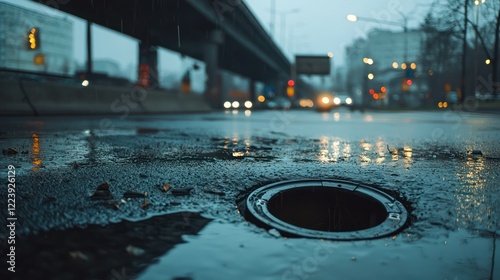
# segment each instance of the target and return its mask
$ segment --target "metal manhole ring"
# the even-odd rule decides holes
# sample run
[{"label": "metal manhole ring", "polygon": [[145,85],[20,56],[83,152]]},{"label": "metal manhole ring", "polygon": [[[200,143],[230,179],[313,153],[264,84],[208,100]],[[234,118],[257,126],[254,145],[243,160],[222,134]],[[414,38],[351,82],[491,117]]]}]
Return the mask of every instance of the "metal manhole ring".
[{"label": "metal manhole ring", "polygon": [[336,240],[352,240],[371,239],[390,235],[400,230],[405,224],[408,218],[408,213],[403,204],[388,194],[378,189],[362,184],[343,180],[323,179],[307,179],[305,180],[293,180],[279,182],[263,186],[253,191],[246,199],[246,205],[250,219],[264,226],[274,228],[286,235]]}]

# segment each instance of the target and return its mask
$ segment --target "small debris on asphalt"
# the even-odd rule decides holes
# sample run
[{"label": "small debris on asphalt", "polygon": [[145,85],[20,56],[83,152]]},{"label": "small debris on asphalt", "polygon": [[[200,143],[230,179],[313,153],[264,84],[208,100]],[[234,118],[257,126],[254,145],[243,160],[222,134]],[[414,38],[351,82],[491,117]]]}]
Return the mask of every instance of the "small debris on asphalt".
[{"label": "small debris on asphalt", "polygon": [[206,190],[203,192],[210,194],[212,194],[220,196],[225,196],[225,193],[223,192],[211,190]]},{"label": "small debris on asphalt", "polygon": [[103,183],[97,187],[95,192],[94,193],[91,197],[91,199],[96,200],[109,200],[113,198],[113,196],[110,190],[109,189],[109,184],[107,183]]},{"label": "small debris on asphalt", "polygon": [[356,261],[357,260],[355,256],[352,256],[351,259],[351,261]]},{"label": "small debris on asphalt", "polygon": [[144,200],[140,206],[143,210],[144,209],[150,206],[151,204],[150,202],[145,199]]},{"label": "small debris on asphalt", "polygon": [[7,148],[3,149],[3,154],[6,155],[13,155],[18,154],[19,151],[18,148]]},{"label": "small debris on asphalt", "polygon": [[122,204],[126,204],[126,201],[122,199],[121,199],[117,201],[109,201],[103,202],[103,205],[109,208],[116,210],[120,209],[120,205]]},{"label": "small debris on asphalt", "polygon": [[128,254],[134,256],[139,256],[145,253],[145,250],[141,248],[130,245],[128,245],[125,249]]},{"label": "small debris on asphalt", "polygon": [[29,154],[29,151],[28,150],[24,150],[20,153],[23,154]]},{"label": "small debris on asphalt", "polygon": [[170,191],[171,185],[167,183],[165,184],[161,187],[161,189],[163,192],[167,192],[169,189]]},{"label": "small debris on asphalt", "polygon": [[83,253],[80,251],[73,251],[69,253],[71,258],[75,260],[79,260],[88,261],[88,257]]},{"label": "small debris on asphalt", "polygon": [[175,196],[183,196],[190,195],[190,193],[193,188],[189,187],[190,188],[182,188],[172,189],[172,194]]},{"label": "small debris on asphalt", "polygon": [[147,197],[148,195],[148,193],[146,192],[143,193],[130,191],[126,191],[123,196],[126,198],[140,198]]}]

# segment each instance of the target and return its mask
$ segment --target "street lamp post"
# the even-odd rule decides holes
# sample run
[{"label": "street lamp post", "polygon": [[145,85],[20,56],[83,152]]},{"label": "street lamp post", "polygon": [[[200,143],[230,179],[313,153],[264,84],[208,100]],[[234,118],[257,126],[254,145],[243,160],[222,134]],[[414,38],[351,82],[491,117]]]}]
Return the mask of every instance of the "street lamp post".
[{"label": "street lamp post", "polygon": [[281,28],[280,32],[281,38],[281,44],[282,42],[283,49],[285,49],[286,43],[286,36],[285,32],[286,26],[286,18],[288,15],[300,12],[300,9],[296,8],[297,9],[293,9],[286,11],[280,12],[281,20]]},{"label": "street lamp post", "polygon": [[298,28],[303,26],[303,25],[302,21],[301,23],[297,23],[288,27],[291,27],[289,32],[288,33],[287,47],[290,54],[293,56],[293,53],[297,51],[295,39],[296,39],[296,31]]},{"label": "street lamp post", "polygon": [[468,0],[465,0],[464,17],[464,27],[463,34],[462,51],[461,82],[461,93],[459,96],[459,101],[462,105],[465,98],[466,88],[466,83],[465,79],[466,75],[466,61],[467,53],[466,55],[467,45],[467,27],[468,21],[467,23],[468,17],[467,19],[468,11]]}]

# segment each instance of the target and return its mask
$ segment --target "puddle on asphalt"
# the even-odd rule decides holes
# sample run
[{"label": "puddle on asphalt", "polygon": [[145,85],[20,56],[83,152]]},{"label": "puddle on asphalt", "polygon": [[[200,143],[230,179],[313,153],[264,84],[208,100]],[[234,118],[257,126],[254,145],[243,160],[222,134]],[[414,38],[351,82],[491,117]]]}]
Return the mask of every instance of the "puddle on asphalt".
[{"label": "puddle on asphalt", "polygon": [[[8,276],[14,277],[8,279],[131,279],[179,243],[183,243],[182,235],[195,235],[211,220],[193,212],[180,212],[178,213],[155,216],[141,221],[124,221],[117,223],[111,223],[105,226],[95,225],[90,225],[85,228],[77,228],[65,230],[56,230],[40,233],[35,236],[16,236],[16,273]],[[125,278],[116,278],[117,275]]]},{"label": "puddle on asphalt", "polygon": [[483,237],[464,231],[455,231],[439,238],[413,240],[405,232],[388,238],[367,241],[345,242],[336,242],[311,239],[274,237],[270,234],[245,223],[236,224],[214,221],[208,224],[197,236],[184,236],[185,243],[176,246],[143,272],[137,279],[294,279],[477,279],[489,279],[491,271],[494,239],[490,237]]}]

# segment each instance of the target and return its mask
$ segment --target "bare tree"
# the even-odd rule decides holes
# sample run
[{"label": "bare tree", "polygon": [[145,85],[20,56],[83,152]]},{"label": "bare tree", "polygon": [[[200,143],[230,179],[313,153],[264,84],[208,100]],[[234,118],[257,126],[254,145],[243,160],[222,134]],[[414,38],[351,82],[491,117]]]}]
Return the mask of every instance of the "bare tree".
[{"label": "bare tree", "polygon": [[[451,44],[447,47],[452,48],[457,42],[463,42],[462,56],[462,68],[464,72],[467,65],[467,58],[466,53],[468,49],[475,47],[471,40],[476,36],[468,36],[467,30],[477,35],[480,45],[479,47],[491,61],[490,65],[491,81],[492,81],[491,90],[494,94],[499,94],[500,87],[499,80],[499,54],[500,0],[488,0],[480,6],[481,14],[483,19],[479,25],[474,22],[472,14],[475,10],[473,8],[474,4],[474,0],[466,0],[460,1],[452,0],[440,1],[436,0],[433,5],[425,21],[422,25],[422,29],[427,33],[426,48],[423,49],[432,54],[424,54],[429,57],[429,60],[436,59],[434,62],[443,67],[449,71],[452,69],[441,60],[455,55],[443,50],[443,44]],[[478,77],[472,77],[473,81]]]}]

